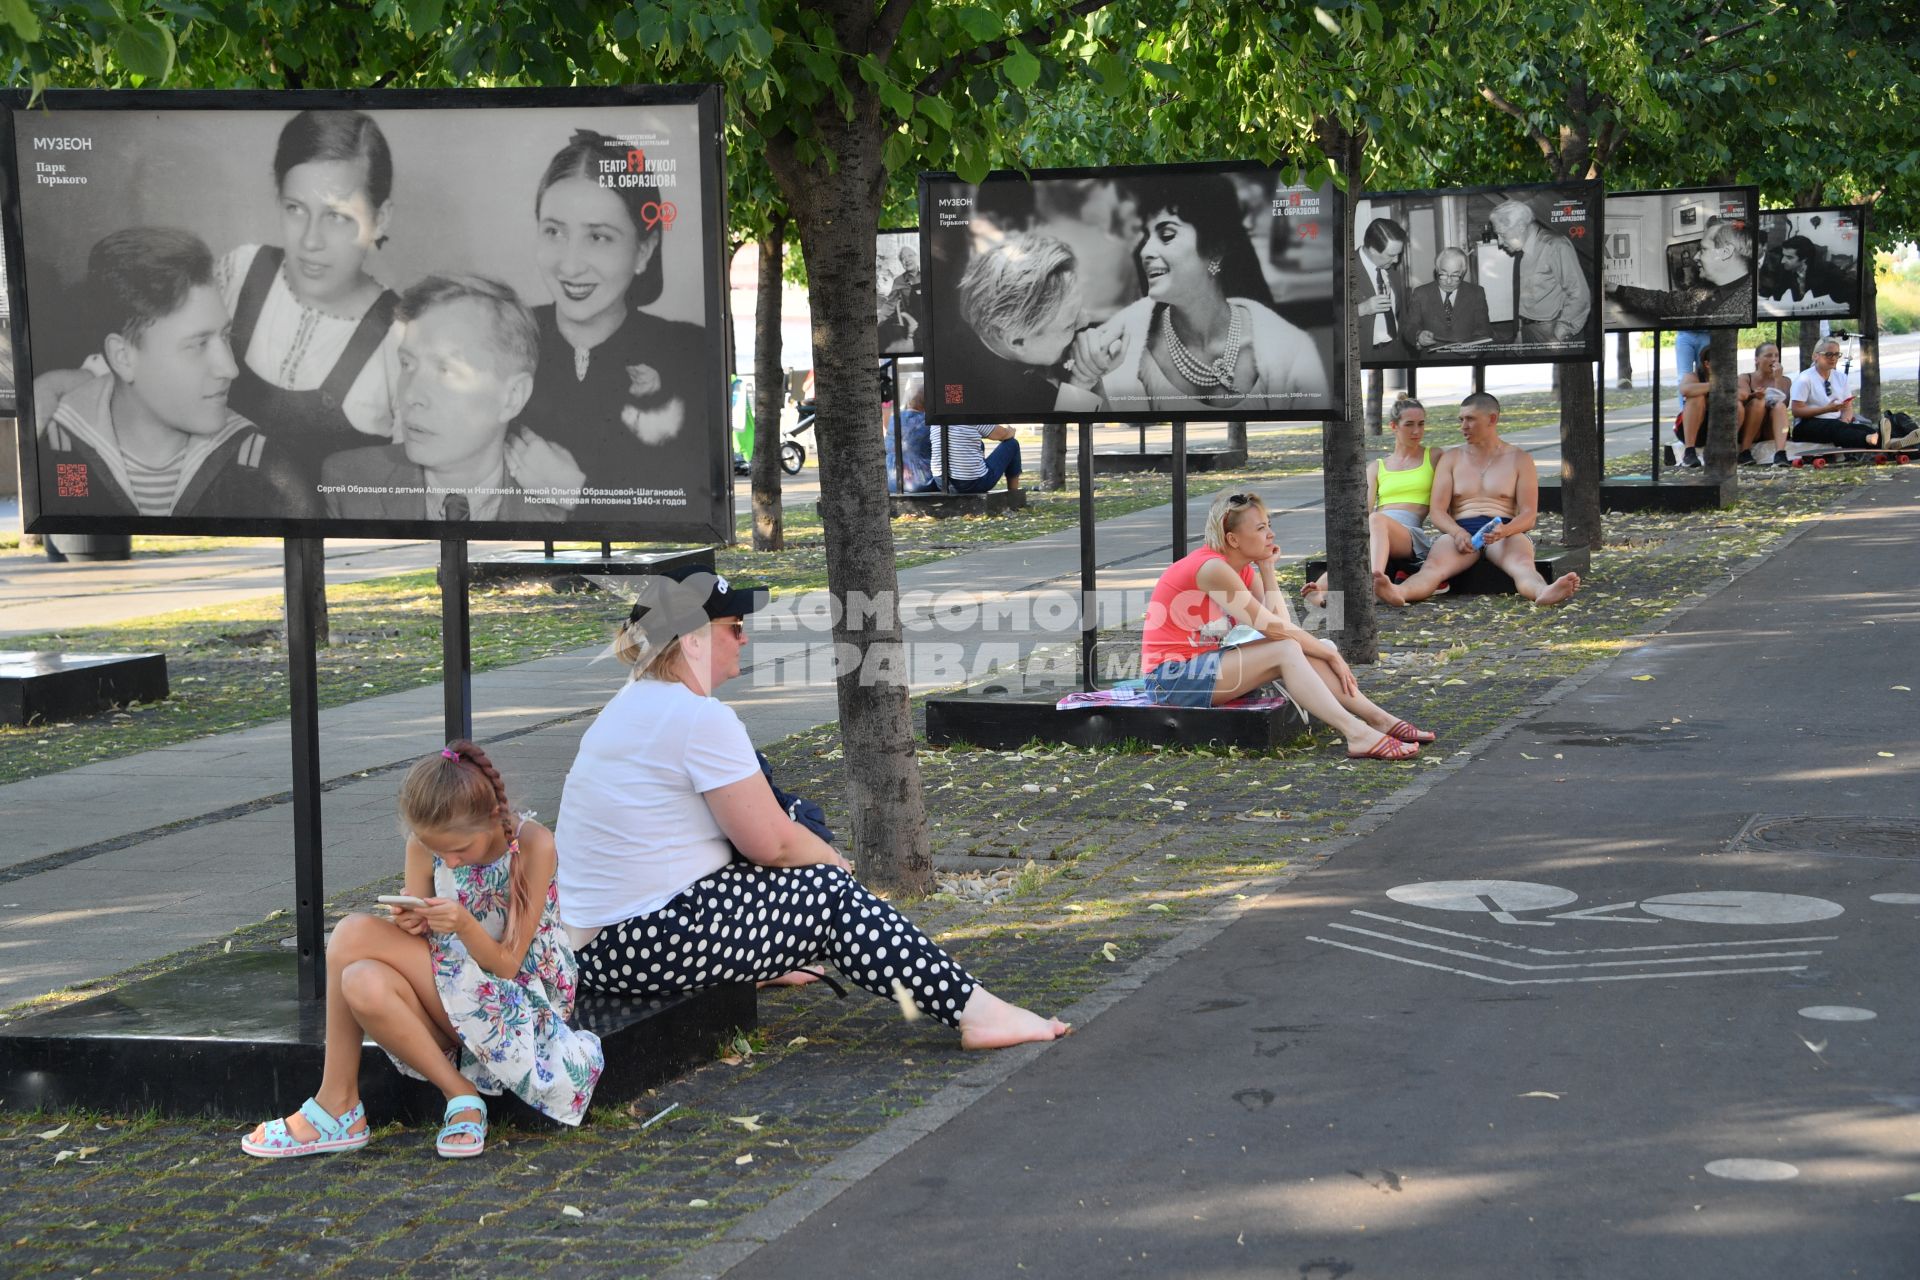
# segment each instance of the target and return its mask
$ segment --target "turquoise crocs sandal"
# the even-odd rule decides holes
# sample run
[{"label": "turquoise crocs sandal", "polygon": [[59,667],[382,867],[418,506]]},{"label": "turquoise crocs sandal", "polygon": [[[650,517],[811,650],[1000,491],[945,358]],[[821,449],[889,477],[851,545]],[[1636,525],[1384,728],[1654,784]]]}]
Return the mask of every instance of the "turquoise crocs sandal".
[{"label": "turquoise crocs sandal", "polygon": [[360,1149],[370,1141],[370,1128],[355,1133],[349,1131],[364,1118],[364,1105],[358,1102],[340,1117],[332,1116],[311,1096],[300,1106],[299,1113],[313,1128],[317,1136],[313,1140],[303,1141],[292,1135],[284,1119],[266,1121],[261,1142],[255,1142],[249,1134],[241,1140],[241,1149],[248,1155],[266,1159],[290,1158]]},{"label": "turquoise crocs sandal", "polygon": [[[447,1102],[443,1117],[444,1123],[436,1138],[436,1152],[444,1158],[466,1158],[483,1153],[487,1131],[487,1109],[485,1101],[477,1095],[457,1095]],[[482,1118],[478,1121],[452,1121],[451,1116],[465,1110],[477,1110]],[[476,1140],[471,1143],[449,1143],[448,1139],[470,1135]]]}]

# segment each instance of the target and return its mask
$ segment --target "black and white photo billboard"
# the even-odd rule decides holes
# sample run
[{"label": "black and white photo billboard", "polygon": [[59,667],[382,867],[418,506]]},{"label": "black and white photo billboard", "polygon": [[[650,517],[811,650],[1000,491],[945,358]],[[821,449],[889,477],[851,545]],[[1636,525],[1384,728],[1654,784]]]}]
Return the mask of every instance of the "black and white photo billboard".
[{"label": "black and white photo billboard", "polygon": [[876,282],[878,321],[878,349],[881,356],[918,354],[923,350],[926,307],[920,260],[920,237],[917,227],[901,230],[882,230],[876,237]]},{"label": "black and white photo billboard", "polygon": [[547,91],[50,93],[30,107],[18,96],[5,114],[5,225],[20,392],[27,528],[35,531],[730,540],[732,533],[719,94],[710,86]]},{"label": "black and white photo billboard", "polygon": [[1288,187],[1275,168],[1249,163],[995,173],[976,185],[945,174],[922,174],[920,196],[928,320],[926,407],[931,421],[1008,423],[1069,420],[1158,421],[1230,417],[1314,421],[1342,417],[1341,268],[1334,245],[1342,199],[1332,186]]},{"label": "black and white photo billboard", "polygon": [[1748,186],[1607,194],[1602,262],[1605,328],[1609,330],[1672,330],[1750,327],[1755,321],[1755,278],[1758,267],[1757,189]]},{"label": "black and white photo billboard", "polygon": [[1598,358],[1600,331],[1598,265],[1603,218],[1601,185],[1595,180],[1563,183],[1363,194],[1354,200],[1352,259],[1359,359],[1368,368],[1590,360]]},{"label": "black and white photo billboard", "polygon": [[1760,211],[1761,257],[1758,276],[1758,317],[1763,320],[1792,319],[1835,319],[1859,316],[1862,304],[1863,269],[1869,269],[1864,244],[1864,208],[1855,206]]}]

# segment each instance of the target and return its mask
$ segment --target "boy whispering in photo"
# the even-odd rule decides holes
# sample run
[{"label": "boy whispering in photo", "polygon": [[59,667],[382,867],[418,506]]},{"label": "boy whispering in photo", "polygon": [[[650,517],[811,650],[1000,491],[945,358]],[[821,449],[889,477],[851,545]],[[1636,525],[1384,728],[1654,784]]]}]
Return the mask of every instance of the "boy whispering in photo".
[{"label": "boy whispering in photo", "polygon": [[62,396],[41,431],[43,462],[53,477],[46,505],[50,512],[164,517],[317,517],[318,498],[256,426],[227,407],[228,392],[238,372],[229,342],[230,319],[213,281],[213,258],[207,246],[189,232],[140,226],[112,233],[96,243],[89,256],[85,296],[108,372],[86,379]]},{"label": "boy whispering in photo", "polygon": [[402,520],[561,521],[566,509],[528,496],[514,475],[508,432],[531,394],[538,359],[539,329],[510,286],[478,275],[427,276],[402,295],[395,316],[403,327],[399,356],[400,374],[395,400],[400,443],[336,453],[323,466],[321,486],[329,515],[344,518]]}]

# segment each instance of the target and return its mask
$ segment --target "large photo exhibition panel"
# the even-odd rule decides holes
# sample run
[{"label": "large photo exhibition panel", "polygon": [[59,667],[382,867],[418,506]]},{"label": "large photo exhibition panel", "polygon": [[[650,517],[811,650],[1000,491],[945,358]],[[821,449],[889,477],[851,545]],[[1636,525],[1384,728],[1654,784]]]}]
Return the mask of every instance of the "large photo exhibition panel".
[{"label": "large photo exhibition panel", "polygon": [[9,111],[7,229],[22,408],[26,513],[32,531],[727,541],[733,533],[721,239],[724,189],[716,89],[352,94],[54,94]]},{"label": "large photo exhibition panel", "polygon": [[1141,422],[1234,417],[1318,422],[1343,416],[1341,267],[1335,247],[1342,198],[1332,186],[1289,186],[1274,168],[1249,163],[1001,173],[973,185],[950,175],[922,174],[920,194],[928,327],[926,408],[931,421],[1005,423],[1082,420]]},{"label": "large photo exhibition panel", "polygon": [[1610,193],[1606,196],[1602,267],[1605,329],[1614,331],[1744,328],[1754,324],[1758,262],[1757,189],[1746,186]]},{"label": "large photo exhibition panel", "polygon": [[1860,316],[1862,310],[1864,265],[1867,260],[1864,239],[1864,208],[1855,206],[1760,211],[1759,220],[1761,244],[1758,280],[1758,316],[1759,320],[1838,319]]},{"label": "large photo exhibition panel", "polygon": [[925,292],[920,262],[920,235],[917,228],[881,230],[876,236],[876,275],[878,350],[881,355],[918,355],[923,351],[926,309]]},{"label": "large photo exhibition panel", "polygon": [[1581,182],[1363,194],[1354,200],[1352,269],[1360,362],[1368,368],[1597,360],[1601,328],[1598,267],[1603,219],[1601,184]]}]

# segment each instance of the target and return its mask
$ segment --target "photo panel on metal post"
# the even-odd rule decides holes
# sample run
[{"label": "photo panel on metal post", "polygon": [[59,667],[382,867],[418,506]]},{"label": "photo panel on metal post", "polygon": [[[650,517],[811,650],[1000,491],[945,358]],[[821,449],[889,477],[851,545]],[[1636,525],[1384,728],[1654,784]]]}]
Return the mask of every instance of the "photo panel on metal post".
[{"label": "photo panel on metal post", "polygon": [[1864,227],[1865,209],[1862,205],[1760,211],[1760,234],[1757,313],[1760,320],[1837,319],[1860,316],[1863,303]]},{"label": "photo panel on metal post", "polygon": [[1353,200],[1353,270],[1358,354],[1362,368],[1379,368],[1591,361],[1599,358],[1601,326],[1598,270],[1603,223],[1602,186],[1597,180],[1419,191],[1365,192]]},{"label": "photo panel on metal post", "polygon": [[7,291],[8,267],[5,260],[5,245],[0,242],[0,416],[17,417],[17,407],[11,323],[11,307]]},{"label": "photo panel on metal post", "polygon": [[1602,257],[1603,326],[1607,331],[1674,330],[1751,327],[1755,322],[1758,264],[1757,190],[1753,185],[1607,193],[1605,200],[1605,227]]},{"label": "photo panel on metal post", "polygon": [[23,430],[24,510],[30,532],[729,542],[733,535],[720,92],[714,85],[541,90],[49,92],[33,104],[7,97],[0,154],[7,180],[4,215]]},{"label": "photo panel on metal post", "polygon": [[921,241],[918,228],[881,230],[876,236],[876,281],[878,332],[878,350],[881,355],[919,355],[923,350],[926,312],[925,291],[920,261]]},{"label": "photo panel on metal post", "polygon": [[926,413],[933,422],[1256,420],[1322,421],[1344,417],[1342,266],[1334,246],[1343,199],[1332,185],[1289,186],[1279,168],[1250,162],[1000,172],[975,185],[950,174],[922,174],[920,181],[922,261],[926,283]]}]

